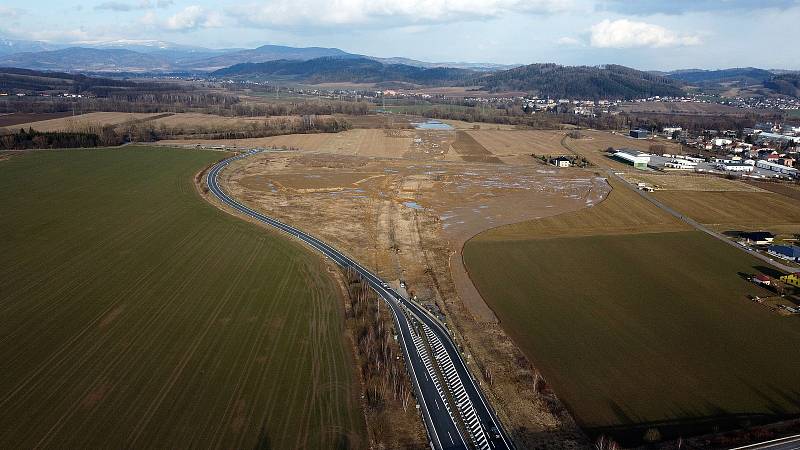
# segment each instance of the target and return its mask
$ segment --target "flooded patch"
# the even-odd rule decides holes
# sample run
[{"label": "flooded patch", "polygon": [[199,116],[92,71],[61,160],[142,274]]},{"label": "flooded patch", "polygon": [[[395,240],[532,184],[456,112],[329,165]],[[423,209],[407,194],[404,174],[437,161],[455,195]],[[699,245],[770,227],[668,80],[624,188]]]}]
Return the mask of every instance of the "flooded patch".
[{"label": "flooded patch", "polygon": [[412,123],[415,129],[422,130],[439,130],[450,131],[455,129],[451,126],[438,120],[430,120],[420,123]]}]

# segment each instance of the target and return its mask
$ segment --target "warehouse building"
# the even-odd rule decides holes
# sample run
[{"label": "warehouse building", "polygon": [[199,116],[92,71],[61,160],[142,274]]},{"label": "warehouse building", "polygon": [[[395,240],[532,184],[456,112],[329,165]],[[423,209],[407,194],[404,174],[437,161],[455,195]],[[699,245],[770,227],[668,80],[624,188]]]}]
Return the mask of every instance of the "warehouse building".
[{"label": "warehouse building", "polygon": [[617,159],[625,162],[634,166],[634,168],[642,170],[647,169],[648,165],[650,162],[651,155],[634,150],[626,149],[622,149],[613,153],[613,157]]},{"label": "warehouse building", "polygon": [[800,260],[800,247],[795,246],[773,245],[768,248],[768,253],[773,256],[783,259],[796,262]]},{"label": "warehouse building", "polygon": [[747,164],[740,162],[724,162],[717,165],[720,170],[731,172],[753,172],[755,166]]},{"label": "warehouse building", "polygon": [[630,136],[637,139],[645,139],[649,138],[649,133],[647,130],[637,129],[633,129],[635,130],[630,130]]},{"label": "warehouse building", "polygon": [[772,171],[782,175],[797,176],[797,169],[780,164],[762,160],[756,162],[756,168]]}]

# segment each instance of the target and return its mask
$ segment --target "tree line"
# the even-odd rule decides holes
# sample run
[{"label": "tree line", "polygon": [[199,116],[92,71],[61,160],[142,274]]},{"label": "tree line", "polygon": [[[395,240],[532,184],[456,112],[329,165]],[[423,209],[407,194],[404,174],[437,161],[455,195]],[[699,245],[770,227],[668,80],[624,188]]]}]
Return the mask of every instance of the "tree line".
[{"label": "tree line", "polygon": [[[401,350],[394,338],[393,321],[386,305],[356,271],[348,267],[344,272],[348,294],[346,309],[348,325],[352,331],[357,354],[358,366],[364,388],[364,396],[371,447],[386,448],[387,435],[392,435],[396,425],[393,421],[398,415],[417,424],[419,419],[414,407],[413,390],[404,363]],[[412,443],[406,442],[403,448]],[[410,439],[401,435],[399,438]]]},{"label": "tree line", "polygon": [[188,136],[185,128],[162,125],[157,126],[150,120],[133,120],[117,125],[88,125],[82,124],[62,132],[41,132],[30,128],[4,134],[0,134],[0,150],[41,148],[46,149],[109,146],[119,145],[128,142],[151,142],[167,139],[178,139],[190,137],[197,139],[237,139],[265,137],[288,134],[334,133],[350,129],[352,125],[345,119],[334,117],[303,116],[299,118],[290,118],[282,117],[262,122],[254,122],[242,129],[234,129],[201,127]]},{"label": "tree line", "polygon": [[39,132],[32,129],[27,130],[21,129],[16,133],[0,135],[0,150],[25,149],[44,149],[67,148],[96,147],[100,145],[101,140],[97,134],[89,133],[55,132]]}]

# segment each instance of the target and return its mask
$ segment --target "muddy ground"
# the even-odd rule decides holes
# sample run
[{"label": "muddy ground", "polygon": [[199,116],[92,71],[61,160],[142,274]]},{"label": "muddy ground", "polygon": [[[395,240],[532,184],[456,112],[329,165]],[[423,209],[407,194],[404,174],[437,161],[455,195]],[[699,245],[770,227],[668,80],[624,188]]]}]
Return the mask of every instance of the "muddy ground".
[{"label": "muddy ground", "polygon": [[494,314],[475,290],[461,263],[461,249],[465,241],[479,232],[497,226],[578,210],[599,203],[609,192],[608,184],[593,172],[576,169],[557,169],[531,161],[527,164],[473,162],[464,151],[485,154],[470,141],[458,148],[456,131],[416,136],[409,149],[392,157],[294,151],[269,151],[235,163],[225,173],[223,182],[234,196],[274,217],[301,228],[338,247],[395,284],[405,280],[410,293],[454,327],[475,374],[488,387],[487,392],[518,443],[529,449],[562,441],[564,449],[584,445],[583,436],[535,370],[500,327]]}]

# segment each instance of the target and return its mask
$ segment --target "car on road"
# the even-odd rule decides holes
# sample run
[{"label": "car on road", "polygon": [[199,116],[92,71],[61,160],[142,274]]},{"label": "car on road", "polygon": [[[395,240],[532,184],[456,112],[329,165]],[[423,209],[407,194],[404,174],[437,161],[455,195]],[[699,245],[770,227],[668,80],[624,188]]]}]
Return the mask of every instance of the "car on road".
[{"label": "car on road", "polygon": [[388,288],[388,283],[384,282],[381,284],[383,288]]}]

